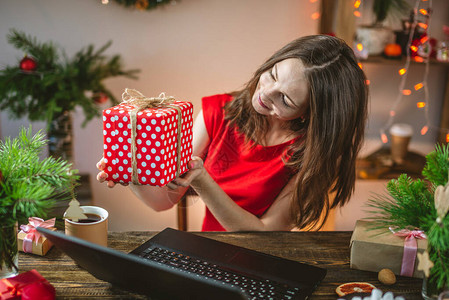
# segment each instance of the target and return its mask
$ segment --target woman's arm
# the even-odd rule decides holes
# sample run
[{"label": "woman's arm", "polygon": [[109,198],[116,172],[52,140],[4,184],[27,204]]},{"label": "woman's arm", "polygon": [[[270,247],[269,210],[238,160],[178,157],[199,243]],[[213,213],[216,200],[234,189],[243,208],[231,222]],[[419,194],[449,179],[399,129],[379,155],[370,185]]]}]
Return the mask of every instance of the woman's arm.
[{"label": "woman's arm", "polygon": [[[179,188],[174,183],[170,183],[163,187],[158,187],[147,185],[135,185],[131,184],[129,185],[134,194],[150,207],[157,211],[161,211],[169,209],[179,202],[187,189],[186,187]],[[203,154],[209,143],[209,137],[205,125],[202,111],[200,111],[194,123],[193,130],[193,155],[200,156]],[[104,182],[108,175],[103,171],[105,167],[103,159],[97,164],[97,167],[100,171],[97,176],[97,180]],[[106,184],[110,187],[114,187],[116,183],[110,181]]]},{"label": "woman's arm", "polygon": [[229,231],[264,231],[291,230],[294,226],[290,216],[291,194],[293,191],[296,175],[289,181],[264,215],[260,218],[240,207],[229,197],[213,179],[203,167],[203,163],[201,159],[197,157],[190,162],[192,171],[188,173],[186,177],[174,180],[178,185],[185,186],[192,186],[211,212],[224,228]]}]

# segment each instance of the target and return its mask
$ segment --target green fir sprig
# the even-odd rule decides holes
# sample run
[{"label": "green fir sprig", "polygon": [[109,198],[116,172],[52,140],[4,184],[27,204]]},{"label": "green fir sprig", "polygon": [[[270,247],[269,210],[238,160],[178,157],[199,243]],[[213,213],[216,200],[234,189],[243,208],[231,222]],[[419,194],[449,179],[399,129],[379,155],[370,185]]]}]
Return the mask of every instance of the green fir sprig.
[{"label": "green fir sprig", "polygon": [[374,0],[373,3],[372,9],[375,16],[376,17],[375,24],[379,24],[386,20],[389,16],[398,18],[402,17],[403,14],[408,12],[411,8],[409,4],[406,0]]},{"label": "green fir sprig", "polygon": [[8,267],[14,267],[14,257],[17,253],[16,237],[17,231],[13,228],[19,224],[27,224],[28,217],[39,217],[45,219],[57,201],[65,201],[71,198],[79,177],[76,170],[71,169],[72,165],[63,159],[50,157],[43,159],[38,156],[47,143],[41,131],[33,135],[31,127],[27,129],[22,129],[17,137],[12,139],[8,137],[0,142],[0,270],[3,263]]},{"label": "green fir sprig", "polygon": [[151,10],[165,5],[171,3],[177,3],[173,1],[175,0],[115,0],[115,2],[126,7],[130,8],[134,8],[140,10]]},{"label": "green fir sprig", "polygon": [[7,109],[12,117],[18,118],[26,116],[32,121],[45,121],[49,124],[57,116],[66,111],[72,111],[78,106],[82,107],[85,117],[84,125],[93,118],[100,115],[99,107],[93,98],[101,94],[107,95],[113,105],[118,102],[116,98],[104,83],[104,79],[120,76],[135,79],[139,70],[123,70],[122,58],[118,55],[108,56],[104,54],[112,43],[108,42],[96,51],[92,44],[80,50],[70,59],[61,48],[52,42],[41,43],[35,38],[15,29],[11,29],[7,37],[9,43],[35,60],[37,66],[35,70],[23,71],[18,62],[11,66],[7,66],[0,70],[0,110]]},{"label": "green fir sprig", "polygon": [[405,228],[413,227],[420,228],[425,223],[423,219],[428,215],[435,215],[435,209],[433,205],[433,195],[429,190],[427,182],[420,179],[414,180],[405,174],[401,174],[398,179],[394,179],[388,182],[386,188],[390,195],[380,194],[376,194],[373,198],[368,200],[367,206],[373,209],[367,212],[370,214],[369,218],[372,223],[374,228],[377,229],[392,227]]},{"label": "green fir sprig", "polygon": [[391,180],[386,187],[388,194],[377,194],[367,202],[369,216],[367,220],[371,221],[371,229],[386,229],[390,227],[419,229],[425,232],[427,239],[429,256],[434,265],[430,270],[427,289],[436,290],[449,286],[449,215],[446,211],[443,217],[439,218],[435,204],[435,191],[438,186],[449,188],[448,178],[449,172],[449,145],[436,145],[435,150],[426,156],[426,164],[422,172],[424,179],[413,179],[404,174],[400,175],[398,179]]},{"label": "green fir sprig", "polygon": [[0,187],[0,222],[2,225],[7,224],[13,224],[16,222],[25,222],[29,216],[33,216],[45,218],[49,210],[54,206],[56,199],[61,200],[66,200],[71,198],[73,189],[79,177],[76,170],[71,169],[71,164],[64,160],[51,157],[40,159],[39,154],[47,142],[44,135],[41,131],[32,136],[31,128],[27,129],[22,129],[17,137],[13,139],[8,137],[3,141],[0,142],[0,170],[1,174]]},{"label": "green fir sprig", "polygon": [[423,176],[431,183],[433,184],[433,188],[439,185],[444,186],[448,181],[449,159],[449,149],[448,145],[444,146],[436,145],[435,151],[432,152],[426,156],[426,165],[422,172]]},{"label": "green fir sprig", "polygon": [[441,224],[436,224],[435,221],[430,218],[427,220],[427,224],[431,227],[426,231],[428,242],[429,247],[428,247],[430,259],[434,265],[430,270],[430,277],[434,281],[429,283],[434,284],[438,290],[444,287],[449,287],[449,217],[446,216],[443,220]]}]

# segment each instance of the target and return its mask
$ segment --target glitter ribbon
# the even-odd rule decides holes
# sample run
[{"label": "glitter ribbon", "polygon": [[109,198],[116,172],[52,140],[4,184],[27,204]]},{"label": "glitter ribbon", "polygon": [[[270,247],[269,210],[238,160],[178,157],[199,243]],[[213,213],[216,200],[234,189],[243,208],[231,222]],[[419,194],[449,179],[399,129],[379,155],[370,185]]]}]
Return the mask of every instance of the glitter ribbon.
[{"label": "glitter ribbon", "polygon": [[19,232],[27,233],[23,241],[23,247],[22,247],[24,252],[31,253],[32,251],[32,243],[34,240],[37,246],[38,242],[38,241],[41,236],[41,234],[37,231],[37,227],[48,228],[54,227],[55,223],[55,218],[50,219],[45,221],[43,219],[35,217],[30,217],[28,220],[29,223],[26,225],[21,225],[20,227],[21,231]]},{"label": "glitter ribbon", "polygon": [[404,244],[404,249],[400,275],[405,276],[412,277],[413,275],[415,262],[417,251],[417,243],[416,239],[426,239],[427,237],[422,230],[416,230],[402,229],[397,232],[395,228],[389,227],[390,231],[396,236],[405,237]]},{"label": "glitter ribbon", "polygon": [[175,109],[178,115],[177,142],[177,162],[176,177],[178,177],[180,172],[180,158],[181,139],[182,117],[182,113],[180,107],[170,104],[175,101],[174,97],[166,97],[164,92],[157,97],[153,97],[149,98],[145,96],[137,90],[127,88],[122,95],[122,104],[127,104],[136,107],[130,111],[131,135],[132,173],[132,183],[140,186],[137,173],[137,161],[136,156],[137,148],[136,144],[137,128],[137,113],[142,110],[149,108],[158,108],[167,107]]}]

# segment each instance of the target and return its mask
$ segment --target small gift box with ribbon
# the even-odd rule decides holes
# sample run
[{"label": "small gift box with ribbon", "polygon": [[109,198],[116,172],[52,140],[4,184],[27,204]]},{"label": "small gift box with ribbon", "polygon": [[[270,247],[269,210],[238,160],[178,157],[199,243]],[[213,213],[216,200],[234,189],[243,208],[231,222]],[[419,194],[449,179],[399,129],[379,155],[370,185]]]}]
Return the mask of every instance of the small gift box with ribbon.
[{"label": "small gift box with ribbon", "polygon": [[56,230],[55,225],[55,218],[50,219],[45,221],[43,219],[35,217],[30,217],[27,225],[21,225],[20,228],[21,229],[18,234],[18,240],[17,242],[19,251],[40,255],[44,255],[50,250],[53,245],[48,239],[40,234],[35,228],[40,227],[46,228],[52,230]]},{"label": "small gift box with ribbon", "polygon": [[37,271],[33,269],[33,270],[25,272],[13,277],[0,280],[0,300],[7,300],[29,299],[50,300],[55,299],[55,288],[43,277]]},{"label": "small gift box with ribbon", "polygon": [[190,102],[177,101],[172,97],[167,97],[162,93],[159,97],[147,98],[136,90],[126,89],[122,96],[123,103],[103,111],[104,155],[106,166],[104,171],[108,174],[107,180],[124,183],[130,183],[141,185],[164,186],[171,181],[188,170],[187,164],[191,160],[192,150],[193,106]]},{"label": "small gift box with ribbon", "polygon": [[350,246],[350,267],[356,269],[377,272],[385,268],[392,270],[396,275],[421,278],[424,272],[417,270],[418,261],[416,258],[418,253],[423,253],[427,248],[427,242],[426,237],[422,231],[416,230],[387,228],[384,230],[372,230],[368,221],[358,220],[354,231],[352,235]]}]

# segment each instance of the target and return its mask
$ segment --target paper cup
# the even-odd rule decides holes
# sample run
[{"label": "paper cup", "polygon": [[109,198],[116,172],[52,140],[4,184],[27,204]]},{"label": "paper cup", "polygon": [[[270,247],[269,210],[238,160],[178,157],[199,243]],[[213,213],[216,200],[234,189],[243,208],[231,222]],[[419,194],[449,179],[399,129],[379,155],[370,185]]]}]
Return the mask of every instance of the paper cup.
[{"label": "paper cup", "polygon": [[65,219],[65,234],[70,236],[74,236],[88,241],[94,243],[107,247],[108,229],[108,212],[104,209],[99,207],[93,206],[81,206],[81,208],[85,214],[90,214],[95,215],[99,217],[99,221],[94,221],[87,223],[77,222],[72,221],[68,219]]},{"label": "paper cup", "polygon": [[402,164],[407,156],[409,143],[413,134],[413,130],[411,126],[407,124],[393,124],[390,129],[391,141],[391,155],[394,162],[398,164]]}]

